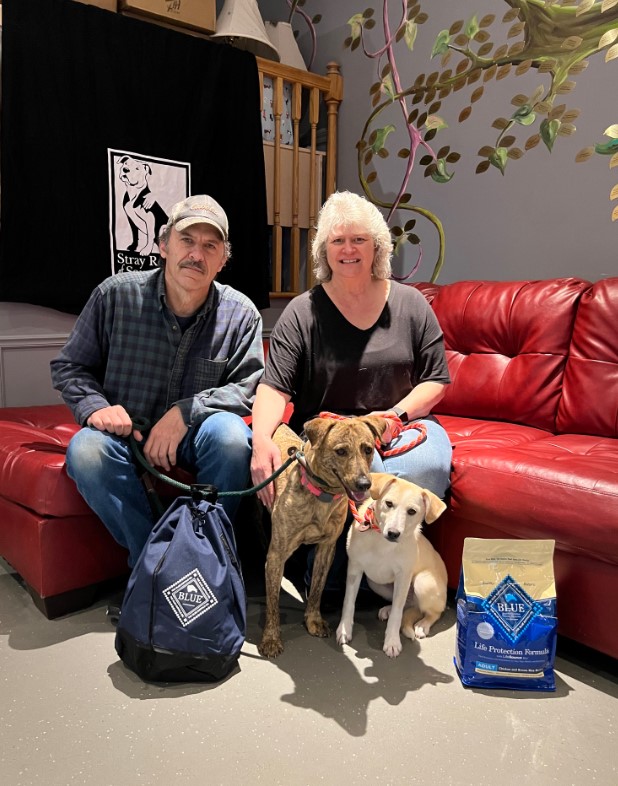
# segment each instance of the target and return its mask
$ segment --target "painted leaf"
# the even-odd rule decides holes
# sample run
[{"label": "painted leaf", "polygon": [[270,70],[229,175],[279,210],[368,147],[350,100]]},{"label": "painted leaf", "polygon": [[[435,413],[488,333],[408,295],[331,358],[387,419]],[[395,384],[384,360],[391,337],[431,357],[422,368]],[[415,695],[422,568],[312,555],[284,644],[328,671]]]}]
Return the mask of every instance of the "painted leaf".
[{"label": "painted leaf", "polygon": [[546,119],[541,122],[540,129],[541,138],[550,152],[552,150],[555,140],[557,134],[561,124],[558,119],[550,120]]},{"label": "painted leaf", "polygon": [[590,9],[594,4],[595,0],[581,0],[581,1],[576,11],[575,15],[576,17],[584,13]]},{"label": "painted leaf", "polygon": [[471,40],[479,30],[479,26],[478,21],[476,15],[473,15],[470,19],[466,24],[464,32]]},{"label": "painted leaf", "polygon": [[404,36],[405,42],[409,50],[412,51],[415,43],[418,31],[418,26],[416,22],[409,20],[405,22],[405,31]]},{"label": "painted leaf", "polygon": [[612,222],[618,220],[618,206],[615,206],[612,212]]},{"label": "painted leaf", "polygon": [[578,163],[584,162],[590,159],[594,154],[594,146],[589,146],[579,151],[574,159]]},{"label": "painted leaf", "polygon": [[532,60],[525,60],[516,67],[515,72],[518,76],[523,74],[527,72],[530,68],[532,64]]},{"label": "painted leaf", "polygon": [[437,131],[448,127],[448,125],[442,118],[437,115],[431,115],[427,117],[425,123],[425,127],[429,130],[433,129]]},{"label": "painted leaf", "polygon": [[348,20],[347,24],[349,24],[351,29],[350,31],[352,40],[355,41],[361,37],[362,31],[362,27],[364,19],[362,14],[356,14]]},{"label": "painted leaf", "polygon": [[395,130],[395,126],[390,124],[385,127],[377,129],[375,131],[375,138],[371,144],[371,147],[374,153],[378,153],[384,146],[386,139],[391,132]]},{"label": "painted leaf", "polygon": [[502,147],[497,147],[489,158],[489,163],[499,169],[502,174],[504,175],[506,165],[507,161],[508,153],[507,149]]},{"label": "painted leaf", "polygon": [[601,9],[602,13],[611,8],[615,6],[618,1],[618,0],[603,0],[601,7]]},{"label": "painted leaf", "polygon": [[508,151],[507,155],[509,159],[517,160],[521,158],[524,154],[522,150],[518,148],[512,148]]},{"label": "painted leaf", "polygon": [[561,121],[561,125],[557,133],[562,136],[569,136],[573,135],[576,131],[576,126],[570,123],[562,122]]},{"label": "painted leaf", "polygon": [[618,37],[618,29],[612,29],[603,34],[599,41],[598,48],[601,49],[614,43]]},{"label": "painted leaf", "polygon": [[442,30],[438,35],[434,43],[431,54],[431,59],[437,55],[441,55],[448,51],[448,47],[450,40],[450,35],[448,30]]},{"label": "painted leaf", "polygon": [[534,134],[526,140],[526,142],[524,146],[526,150],[532,149],[538,145],[541,140],[540,134]]},{"label": "painted leaf", "polygon": [[484,91],[484,88],[485,87],[481,86],[476,89],[473,92],[471,96],[471,103],[474,103],[478,101],[482,96]]},{"label": "painted leaf", "polygon": [[569,51],[573,51],[579,47],[583,41],[581,37],[573,35],[574,36],[570,36],[563,41],[560,47]]},{"label": "painted leaf", "polygon": [[618,139],[612,139],[605,143],[601,143],[595,144],[595,152],[602,155],[614,155],[618,150]]},{"label": "painted leaf", "polygon": [[478,155],[482,157],[488,158],[494,151],[494,148],[489,146],[482,146],[479,150],[477,154]]},{"label": "painted leaf", "polygon": [[609,137],[613,139],[618,139],[618,124],[613,124],[606,129],[603,133],[604,135]]},{"label": "painted leaf", "polygon": [[393,81],[391,75],[387,74],[383,79],[381,85],[381,91],[389,97],[392,102],[395,97],[395,91]]},{"label": "painted leaf", "polygon": [[610,193],[610,200],[614,201],[612,200],[618,199],[618,185],[615,185],[612,189]]},{"label": "painted leaf", "polygon": [[511,104],[515,106],[520,106],[524,105],[528,103],[528,97],[522,94],[518,94],[511,99]]},{"label": "painted leaf", "polygon": [[618,57],[618,44],[615,44],[607,50],[605,57],[605,62],[610,62]]},{"label": "painted leaf", "polygon": [[490,164],[489,160],[485,160],[480,162],[477,166],[475,170],[476,174],[480,174],[488,170],[490,166]]},{"label": "painted leaf", "polygon": [[618,153],[615,153],[610,160],[609,165],[610,169],[614,168],[614,167],[618,166]]},{"label": "painted leaf", "polygon": [[517,22],[510,28],[507,34],[508,39],[515,37],[523,31],[525,26],[523,22]]},{"label": "painted leaf", "polygon": [[445,159],[441,158],[437,160],[435,170],[431,174],[432,179],[436,182],[441,183],[445,183],[451,180],[454,174],[447,172],[446,167],[446,163]]},{"label": "painted leaf", "polygon": [[483,17],[480,21],[479,25],[482,29],[489,26],[494,22],[495,18],[496,18],[494,14],[490,14],[483,16]]},{"label": "painted leaf", "polygon": [[512,116],[512,119],[519,124],[526,126],[530,125],[534,122],[536,118],[536,114],[532,111],[532,107],[528,104],[525,104],[514,112]]},{"label": "painted leaf", "polygon": [[396,237],[393,246],[393,253],[397,256],[399,252],[400,247],[407,241],[407,235],[403,233]]}]

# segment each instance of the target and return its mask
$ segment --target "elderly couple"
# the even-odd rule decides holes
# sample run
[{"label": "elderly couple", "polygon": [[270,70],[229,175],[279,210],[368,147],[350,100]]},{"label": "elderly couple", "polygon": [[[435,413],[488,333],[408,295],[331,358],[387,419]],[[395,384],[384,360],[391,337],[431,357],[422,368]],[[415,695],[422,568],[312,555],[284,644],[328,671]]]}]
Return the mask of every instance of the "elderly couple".
[{"label": "elderly couple", "polygon": [[[289,303],[272,332],[267,360],[264,368],[260,315],[246,296],[214,280],[230,256],[227,214],[209,195],[192,196],[174,206],[160,236],[161,269],[155,271],[124,273],[108,278],[93,291],[60,355],[51,363],[53,383],[83,428],[70,441],[66,459],[67,469],[85,500],[129,554],[129,565],[134,566],[154,524],[150,506],[126,437],[132,432],[132,418],[145,418],[152,425],[146,437],[136,432],[148,463],[168,470],[175,464],[194,471],[199,483],[211,483],[221,491],[239,490],[267,479],[282,462],[271,438],[291,400],[295,407],[290,426],[300,433],[303,423],[324,410],[350,415],[395,412],[403,419],[421,420],[427,427],[427,441],[412,451],[384,460],[376,452],[371,470],[391,473],[424,485],[442,498],[449,484],[451,445],[445,432],[430,414],[449,380],[441,330],[425,298],[416,290],[391,280],[391,232],[376,207],[361,197],[345,191],[333,194],[321,209],[312,248],[317,285]],[[226,513],[233,521],[239,496],[222,497]],[[272,483],[259,492],[260,500],[270,507],[274,492]],[[252,430],[242,418],[252,414]]]}]

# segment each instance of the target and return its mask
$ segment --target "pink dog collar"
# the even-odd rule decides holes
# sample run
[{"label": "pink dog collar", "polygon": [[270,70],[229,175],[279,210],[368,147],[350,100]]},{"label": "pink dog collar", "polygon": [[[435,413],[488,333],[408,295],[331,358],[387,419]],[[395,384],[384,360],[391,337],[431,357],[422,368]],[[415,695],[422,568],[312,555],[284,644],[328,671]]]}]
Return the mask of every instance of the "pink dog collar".
[{"label": "pink dog collar", "polygon": [[301,462],[300,467],[301,485],[305,488],[318,499],[323,502],[330,502],[339,499],[344,495],[340,494],[332,494],[327,492],[313,484],[308,475],[306,467]]}]

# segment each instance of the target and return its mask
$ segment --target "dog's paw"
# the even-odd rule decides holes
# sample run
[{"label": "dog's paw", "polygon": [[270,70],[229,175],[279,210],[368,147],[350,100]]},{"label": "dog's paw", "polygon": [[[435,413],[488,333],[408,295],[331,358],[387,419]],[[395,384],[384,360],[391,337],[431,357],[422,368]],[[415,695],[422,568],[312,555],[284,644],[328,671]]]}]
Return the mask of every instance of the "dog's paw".
[{"label": "dog's paw", "polygon": [[378,612],[378,618],[383,621],[388,620],[392,609],[392,605],[388,605],[380,608]]},{"label": "dog's paw", "polygon": [[310,635],[318,637],[329,637],[331,633],[330,625],[321,617],[310,617],[305,620],[307,629]]},{"label": "dog's paw", "polygon": [[401,653],[402,649],[402,644],[399,638],[396,640],[391,640],[385,641],[383,649],[386,655],[390,658],[395,658]]},{"label": "dog's paw", "polygon": [[424,627],[420,624],[417,624],[414,629],[414,632],[417,639],[422,639],[426,637],[429,631],[429,629]]},{"label": "dog's paw", "polygon": [[280,638],[266,638],[264,637],[258,646],[258,653],[264,657],[271,658],[278,657],[283,651],[284,647]]},{"label": "dog's paw", "polygon": [[343,645],[349,643],[352,639],[352,626],[345,625],[345,624],[341,622],[336,631],[336,637],[338,645]]}]

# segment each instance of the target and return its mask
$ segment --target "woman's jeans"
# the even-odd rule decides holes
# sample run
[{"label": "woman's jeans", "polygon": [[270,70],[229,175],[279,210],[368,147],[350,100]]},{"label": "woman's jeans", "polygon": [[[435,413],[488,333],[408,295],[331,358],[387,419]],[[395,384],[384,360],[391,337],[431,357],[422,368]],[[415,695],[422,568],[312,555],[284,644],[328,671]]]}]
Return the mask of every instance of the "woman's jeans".
[{"label": "woman's jeans", "polygon": [[[402,454],[384,458],[376,451],[370,468],[370,472],[384,472],[405,479],[431,491],[443,499],[450,485],[452,447],[446,432],[433,417],[418,421],[427,427],[427,438],[421,444]],[[343,590],[345,586],[347,566],[346,541],[348,526],[354,519],[349,514],[343,531],[337,542],[333,563],[328,575],[326,590]],[[397,441],[391,444],[391,448],[409,444],[418,438],[419,433],[415,428],[401,433]],[[315,548],[311,548],[308,557],[308,563],[305,584],[310,585]]]},{"label": "woman's jeans", "polygon": [[[87,427],[77,433],[69,443],[66,459],[67,471],[87,503],[101,520],[117,542],[129,551],[129,566],[133,567],[155,523],[146,492],[140,477],[143,471],[134,458],[128,439]],[[179,466],[195,473],[197,483],[214,485],[220,492],[247,489],[252,442],[251,430],[239,416],[220,411],[208,417],[199,425],[190,428],[178,447],[177,462]],[[233,520],[240,501],[240,496],[221,497],[221,503],[229,518]]]}]

